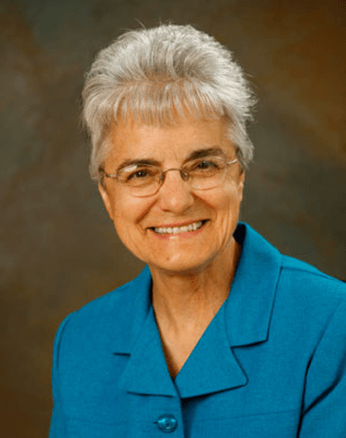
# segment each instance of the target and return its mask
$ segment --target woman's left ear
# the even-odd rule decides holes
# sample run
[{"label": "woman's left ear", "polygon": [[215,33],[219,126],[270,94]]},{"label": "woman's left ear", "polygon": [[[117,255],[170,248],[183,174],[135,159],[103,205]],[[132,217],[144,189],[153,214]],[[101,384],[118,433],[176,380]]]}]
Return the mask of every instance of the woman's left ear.
[{"label": "woman's left ear", "polygon": [[240,177],[240,184],[242,187],[242,188],[244,187],[245,177],[245,171],[244,168],[241,172]]},{"label": "woman's left ear", "polygon": [[100,183],[99,182],[98,188],[99,192],[104,203],[106,209],[111,219],[113,220],[113,211],[111,202],[106,188]]},{"label": "woman's left ear", "polygon": [[245,178],[245,170],[242,170],[240,175],[239,176],[239,192],[241,197],[241,201],[243,198],[243,193]]}]

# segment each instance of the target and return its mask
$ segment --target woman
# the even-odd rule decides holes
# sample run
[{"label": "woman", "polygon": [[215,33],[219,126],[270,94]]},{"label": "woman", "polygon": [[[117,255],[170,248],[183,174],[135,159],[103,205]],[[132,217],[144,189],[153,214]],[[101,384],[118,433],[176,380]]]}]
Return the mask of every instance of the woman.
[{"label": "woman", "polygon": [[163,25],[153,29],[128,32],[99,54],[87,76],[84,91],[84,117],[92,139],[91,174],[98,183],[101,196],[118,235],[129,250],[148,265],[137,279],[93,302],[65,319],[56,337],[53,372],[54,405],[50,438],[158,437],[165,433],[188,438],[230,437],[253,438],[341,438],[346,436],[346,302],[344,285],[304,263],[282,255],[246,224],[238,223],[246,168],[252,157],[252,146],[245,129],[253,102],[253,98],[240,67],[232,60],[231,53],[209,36],[189,26]]}]

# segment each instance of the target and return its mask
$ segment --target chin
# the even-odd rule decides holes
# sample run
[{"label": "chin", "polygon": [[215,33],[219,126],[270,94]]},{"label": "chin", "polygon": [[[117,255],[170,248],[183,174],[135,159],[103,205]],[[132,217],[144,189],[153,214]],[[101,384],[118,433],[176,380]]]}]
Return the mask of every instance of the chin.
[{"label": "chin", "polygon": [[166,261],[164,264],[161,259],[159,263],[148,263],[150,269],[162,271],[170,275],[194,275],[202,271],[207,268],[207,266],[211,264],[212,258],[204,259],[192,260],[188,260],[182,256],[178,256]]}]

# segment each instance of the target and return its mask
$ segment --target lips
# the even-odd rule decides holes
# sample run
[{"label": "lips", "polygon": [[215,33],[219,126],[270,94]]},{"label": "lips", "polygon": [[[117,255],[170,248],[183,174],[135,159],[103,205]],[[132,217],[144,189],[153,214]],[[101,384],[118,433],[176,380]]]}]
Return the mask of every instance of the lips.
[{"label": "lips", "polygon": [[200,220],[202,221],[198,221],[185,225],[179,226],[157,227],[153,227],[152,230],[156,233],[161,235],[168,234],[174,234],[191,232],[199,230],[202,227],[206,221],[204,220]]}]

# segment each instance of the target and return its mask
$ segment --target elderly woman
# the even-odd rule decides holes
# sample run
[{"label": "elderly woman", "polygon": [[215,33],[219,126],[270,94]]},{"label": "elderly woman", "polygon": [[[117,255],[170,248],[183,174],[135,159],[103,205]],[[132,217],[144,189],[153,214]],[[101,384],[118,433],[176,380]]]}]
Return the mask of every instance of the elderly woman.
[{"label": "elderly woman", "polygon": [[104,204],[119,236],[129,250],[148,265],[138,278],[89,304],[65,319],[56,336],[53,371],[54,407],[49,438],[152,438],[169,434],[181,438],[328,438],[346,438],[346,297],[344,284],[295,259],[282,255],[248,225],[238,221],[246,168],[252,156],[252,146],[245,129],[254,100],[243,74],[228,50],[209,36],[189,26],[163,25],[156,28],[128,32],[99,54],[87,76],[84,91],[84,117],[92,139],[91,175],[97,181]]}]

